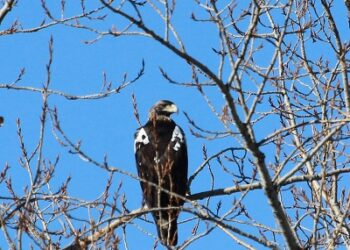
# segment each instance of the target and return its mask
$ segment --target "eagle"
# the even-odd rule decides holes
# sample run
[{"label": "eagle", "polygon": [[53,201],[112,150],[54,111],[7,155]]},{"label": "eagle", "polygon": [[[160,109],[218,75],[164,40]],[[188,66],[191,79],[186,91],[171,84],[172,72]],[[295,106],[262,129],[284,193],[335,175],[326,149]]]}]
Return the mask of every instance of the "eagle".
[{"label": "eagle", "polygon": [[177,221],[181,208],[185,202],[182,197],[185,197],[187,189],[187,182],[188,164],[187,149],[185,137],[183,130],[171,119],[171,115],[178,112],[178,108],[173,102],[166,100],[160,100],[149,110],[149,119],[145,125],[137,129],[134,138],[134,146],[137,169],[143,194],[143,199],[148,208],[153,209],[152,213],[156,226],[159,238],[162,244],[166,246],[176,246],[178,239]]}]

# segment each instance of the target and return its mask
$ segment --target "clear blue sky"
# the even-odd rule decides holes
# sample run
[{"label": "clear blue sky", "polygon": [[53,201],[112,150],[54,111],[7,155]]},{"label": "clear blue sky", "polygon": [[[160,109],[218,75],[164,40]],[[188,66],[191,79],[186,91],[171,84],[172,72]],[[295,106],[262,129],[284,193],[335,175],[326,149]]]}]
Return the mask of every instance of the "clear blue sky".
[{"label": "clear blue sky", "polygon": [[[138,125],[134,118],[131,99],[132,92],[136,96],[142,123],[146,122],[149,107],[159,99],[170,99],[178,105],[181,113],[173,118],[185,130],[189,151],[189,171],[190,175],[203,161],[202,150],[203,143],[207,146],[209,155],[228,145],[239,146],[231,139],[208,141],[196,138],[190,134],[188,122],[181,111],[186,111],[195,121],[209,129],[222,129],[200,94],[194,89],[181,87],[169,84],[160,74],[159,67],[165,68],[171,77],[180,81],[191,81],[191,74],[187,65],[167,50],[152,40],[142,37],[106,37],[91,45],[83,44],[87,40],[92,40],[96,37],[92,32],[61,26],[57,26],[35,33],[0,36],[0,83],[10,83],[15,80],[21,68],[25,68],[25,75],[18,85],[40,87],[46,82],[46,71],[45,66],[48,60],[48,41],[52,35],[54,42],[54,47],[51,88],[79,95],[96,93],[101,89],[104,71],[108,79],[117,86],[126,71],[131,79],[137,72],[143,59],[145,63],[145,74],[141,79],[126,88],[119,94],[103,99],[86,101],[82,100],[70,101],[58,96],[50,96],[49,101],[50,108],[57,107],[62,127],[68,136],[75,141],[82,140],[82,150],[101,162],[106,154],[111,165],[136,174],[133,150],[133,134]],[[16,118],[21,120],[25,143],[29,152],[33,150],[39,137],[42,97],[37,93],[0,89],[0,115],[5,116],[5,125],[0,130],[0,168],[9,163],[14,188],[21,194],[29,181],[24,169],[19,166],[20,149],[16,131]],[[60,160],[51,185],[53,190],[57,189],[68,176],[73,177],[69,189],[69,195],[86,200],[93,200],[103,192],[108,176],[105,172],[73,155],[67,153],[67,149],[60,146],[54,138],[51,129],[52,125],[49,119],[45,137],[45,159],[53,161],[59,154]],[[219,64],[211,48],[218,47],[217,32],[214,26],[190,22],[189,16],[199,9],[192,9],[192,3],[185,5],[182,1],[178,1],[174,24],[185,43],[189,52],[213,69]],[[16,19],[20,20],[24,28],[34,27],[42,21],[43,16],[39,1],[21,1],[7,17],[0,29],[8,26]],[[127,196],[127,207],[131,210],[141,207],[141,194],[138,181],[126,176],[115,174],[113,184],[116,188],[122,182],[122,192]],[[217,229],[212,233],[187,249],[241,249],[232,245],[232,240]],[[260,191],[254,191],[246,199],[246,204],[252,204],[251,208],[257,219],[274,226],[266,200]],[[145,249],[152,249],[153,239],[144,235],[132,224],[127,226],[129,249],[139,249],[141,243]],[[119,26],[123,21],[111,14],[104,22],[90,22],[94,27],[107,30],[113,25]],[[192,185],[192,193],[210,189],[210,180],[203,175]],[[190,237],[193,223],[180,226],[180,243]],[[216,187],[223,187],[233,185],[220,171],[216,172]],[[78,5],[71,4],[79,1],[67,1],[67,16],[79,13]],[[221,95],[209,90],[208,92],[217,107],[221,107],[223,103]],[[150,15],[146,18],[159,31],[163,32],[161,22]],[[155,226],[142,224],[146,229],[155,234]],[[214,201],[222,199],[228,201],[235,199],[235,195],[228,197],[217,197]],[[344,9],[336,8],[340,16],[346,16]],[[6,246],[2,233],[0,234],[0,246]],[[182,215],[181,219],[189,218],[189,215]],[[6,188],[1,184],[0,193]],[[58,17],[60,10],[53,14]],[[266,129],[274,130],[267,125]],[[124,249],[123,243],[119,249]],[[135,220],[136,225],[141,221]],[[122,231],[118,230],[121,237]]]}]

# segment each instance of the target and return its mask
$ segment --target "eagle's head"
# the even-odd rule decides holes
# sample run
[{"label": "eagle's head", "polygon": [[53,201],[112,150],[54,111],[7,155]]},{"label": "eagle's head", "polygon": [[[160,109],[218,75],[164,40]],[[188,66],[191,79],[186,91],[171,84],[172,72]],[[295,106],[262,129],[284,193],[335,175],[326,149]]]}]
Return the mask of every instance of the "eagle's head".
[{"label": "eagle's head", "polygon": [[149,115],[149,119],[152,120],[170,120],[170,116],[174,113],[178,113],[178,109],[176,105],[172,102],[168,100],[159,100],[150,110]]}]

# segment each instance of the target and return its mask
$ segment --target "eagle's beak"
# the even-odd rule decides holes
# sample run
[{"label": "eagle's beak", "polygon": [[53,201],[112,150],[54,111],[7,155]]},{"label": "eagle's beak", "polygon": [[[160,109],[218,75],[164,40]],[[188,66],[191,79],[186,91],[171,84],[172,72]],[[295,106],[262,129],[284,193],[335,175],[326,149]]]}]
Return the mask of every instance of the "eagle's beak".
[{"label": "eagle's beak", "polygon": [[169,113],[178,113],[178,109],[176,105],[174,104],[170,104],[172,105],[168,105],[162,110]]}]

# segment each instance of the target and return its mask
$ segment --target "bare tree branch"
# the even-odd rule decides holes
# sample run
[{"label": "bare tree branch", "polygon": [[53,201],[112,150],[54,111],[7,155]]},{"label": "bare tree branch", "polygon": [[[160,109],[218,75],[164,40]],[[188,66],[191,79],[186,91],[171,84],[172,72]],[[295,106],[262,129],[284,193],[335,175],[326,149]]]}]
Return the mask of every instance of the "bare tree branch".
[{"label": "bare tree branch", "polygon": [[0,24],[1,26],[2,22],[6,16],[12,9],[16,3],[16,0],[5,0],[4,4],[0,10]]}]

